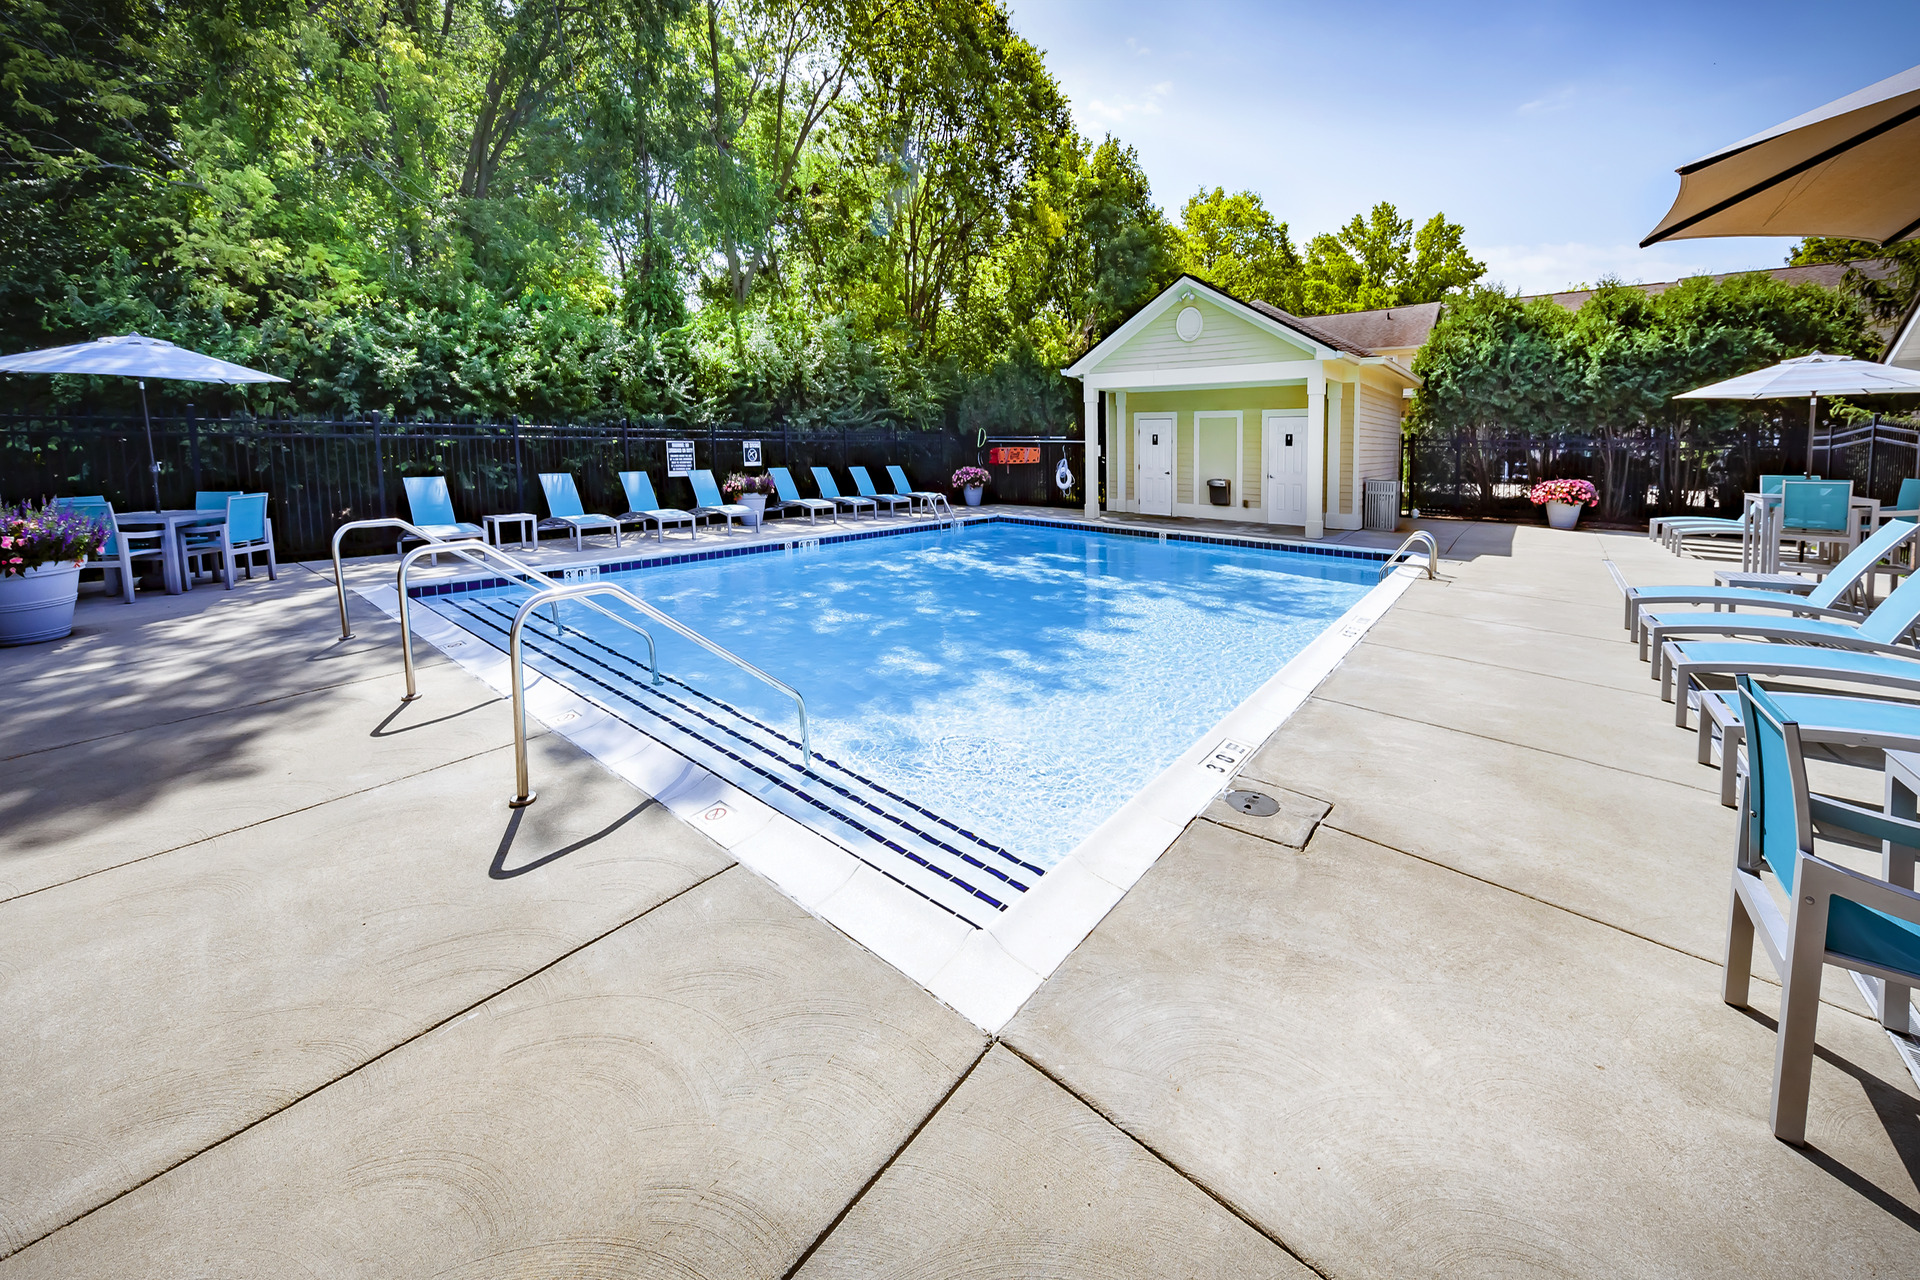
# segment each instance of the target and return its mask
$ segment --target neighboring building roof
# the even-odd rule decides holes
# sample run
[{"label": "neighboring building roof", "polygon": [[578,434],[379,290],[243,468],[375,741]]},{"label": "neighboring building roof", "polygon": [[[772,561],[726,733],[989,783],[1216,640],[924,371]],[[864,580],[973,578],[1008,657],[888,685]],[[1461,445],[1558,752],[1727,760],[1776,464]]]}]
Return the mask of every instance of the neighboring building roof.
[{"label": "neighboring building roof", "polygon": [[[1373,352],[1420,347],[1426,340],[1441,315],[1443,303],[1434,302],[1374,310],[1333,314],[1311,318],[1307,323],[1328,336],[1329,342],[1338,339]],[[1265,304],[1252,304],[1264,308]]]},{"label": "neighboring building roof", "polygon": [[1322,321],[1327,318],[1317,318],[1310,322],[1260,300],[1253,300],[1245,304],[1265,315],[1326,346],[1355,356],[1368,357],[1376,354],[1372,349],[1336,332],[1323,327]]},{"label": "neighboring building roof", "polygon": [[[1865,259],[1847,263],[1826,263],[1803,266],[1793,266],[1716,274],[1710,277],[1716,284],[1740,275],[1764,274],[1789,285],[1816,284],[1829,289],[1839,289],[1848,270],[1856,269],[1871,280],[1882,280],[1893,273],[1893,264],[1885,259]],[[1548,297],[1566,309],[1577,310],[1594,293],[1590,288],[1535,295],[1522,295],[1522,302]],[[1650,282],[1632,285],[1651,295],[1660,294],[1678,285],[1681,281]]]}]

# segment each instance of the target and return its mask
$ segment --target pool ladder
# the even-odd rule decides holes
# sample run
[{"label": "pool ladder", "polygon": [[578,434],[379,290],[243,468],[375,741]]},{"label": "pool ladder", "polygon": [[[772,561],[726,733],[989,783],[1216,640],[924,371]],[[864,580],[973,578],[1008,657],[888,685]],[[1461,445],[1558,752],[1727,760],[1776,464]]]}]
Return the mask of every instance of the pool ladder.
[{"label": "pool ladder", "polygon": [[647,646],[647,667],[652,685],[661,684],[655,639],[648,629],[600,605],[589,597],[609,595],[793,699],[799,723],[802,773],[812,773],[809,720],[804,698],[799,692],[628,591],[612,583],[590,582],[557,585],[530,565],[481,540],[451,542],[438,539],[406,521],[391,518],[347,523],[336,531],[332,547],[343,639],[351,638],[340,550],[343,534],[358,528],[397,527],[425,540],[425,544],[402,555],[396,578],[406,690],[403,702],[418,698],[413,650],[408,572],[422,556],[452,555],[484,568],[490,563],[502,567],[533,589],[533,594],[516,612],[509,638],[516,763],[516,792],[508,806],[520,809],[538,798],[530,786],[525,733],[523,635],[526,623],[540,606],[549,606],[556,637],[564,631],[558,612],[559,601],[573,599],[645,639]]},{"label": "pool ladder", "polygon": [[1401,563],[1412,563],[1402,559],[1416,544],[1424,543],[1427,550],[1427,559],[1425,567],[1426,576],[1430,579],[1436,579],[1435,567],[1438,559],[1437,542],[1430,533],[1423,530],[1411,533],[1382,564],[1379,573],[1379,581]]}]

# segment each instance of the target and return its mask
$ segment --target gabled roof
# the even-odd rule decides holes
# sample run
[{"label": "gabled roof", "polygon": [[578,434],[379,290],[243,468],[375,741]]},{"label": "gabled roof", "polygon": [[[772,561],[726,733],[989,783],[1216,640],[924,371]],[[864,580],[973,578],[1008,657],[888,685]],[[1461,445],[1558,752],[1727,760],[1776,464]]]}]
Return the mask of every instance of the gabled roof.
[{"label": "gabled roof", "polygon": [[1883,353],[1882,362],[1894,366],[1911,369],[1920,369],[1920,294],[1915,299],[1899,322]]},{"label": "gabled roof", "polygon": [[1374,353],[1322,334],[1290,314],[1262,303],[1247,303],[1204,280],[1185,273],[1062,373],[1069,377],[1083,377],[1172,306],[1184,288],[1203,290],[1211,301],[1261,329],[1293,344],[1313,349],[1315,359],[1325,359],[1344,354],[1365,357]]},{"label": "gabled roof", "polygon": [[1263,301],[1255,300],[1247,305],[1286,326],[1293,331],[1308,337],[1320,344],[1350,355],[1365,357],[1375,354],[1371,348],[1364,346],[1326,326],[1326,321],[1338,317],[1316,317],[1310,322]]}]

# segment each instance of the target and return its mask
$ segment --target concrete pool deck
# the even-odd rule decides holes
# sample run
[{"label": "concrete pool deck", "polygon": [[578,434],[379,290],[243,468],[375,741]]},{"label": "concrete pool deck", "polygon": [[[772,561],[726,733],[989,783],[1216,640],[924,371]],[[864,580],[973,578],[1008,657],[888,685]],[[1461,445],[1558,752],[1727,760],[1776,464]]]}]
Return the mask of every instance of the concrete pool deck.
[{"label": "concrete pool deck", "polygon": [[1806,1151],[1776,1143],[1766,1125],[1775,986],[1758,982],[1750,1013],[1718,1000],[1733,820],[1626,640],[1606,558],[1637,582],[1707,580],[1710,570],[1629,535],[1427,521],[1442,542],[1442,581],[1419,581],[1243,770],[1250,785],[1299,793],[1331,806],[1303,850],[1199,818],[993,1039],[553,734],[535,739],[543,801],[511,815],[507,708],[477,680],[422,649],[422,702],[401,705],[394,625],[366,608],[340,643],[330,581],[294,566],[276,584],[82,604],[73,638],[0,655],[11,698],[0,736],[0,1024],[10,1032],[0,1091],[0,1275],[1054,1275],[1911,1274],[1920,1256],[1920,1100],[1898,1057],[1843,980],[1828,984]]}]

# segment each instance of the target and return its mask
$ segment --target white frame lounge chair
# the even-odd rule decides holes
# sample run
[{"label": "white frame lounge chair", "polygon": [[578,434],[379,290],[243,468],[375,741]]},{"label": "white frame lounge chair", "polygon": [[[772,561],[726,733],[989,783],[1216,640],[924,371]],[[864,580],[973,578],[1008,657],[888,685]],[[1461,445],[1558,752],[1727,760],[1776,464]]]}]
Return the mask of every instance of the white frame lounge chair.
[{"label": "white frame lounge chair", "polygon": [[[730,536],[736,521],[752,517],[752,509],[743,504],[726,503],[710,469],[690,472],[688,479],[694,490],[697,506],[689,513],[695,516],[720,517],[725,518],[727,531]],[[760,532],[757,526],[752,526],[756,535]]]},{"label": "white frame lounge chair", "polygon": [[839,508],[838,504],[824,499],[801,497],[786,467],[768,467],[768,473],[773,479],[782,508],[797,507],[807,512],[809,523],[815,523],[817,515],[823,512],[832,514],[836,524]]},{"label": "white frame lounge chair", "polygon": [[1838,613],[1860,614],[1839,604],[1841,598],[1862,582],[1870,579],[1880,562],[1920,532],[1920,524],[1902,520],[1890,522],[1853,550],[1806,595],[1746,588],[1679,584],[1632,587],[1614,571],[1623,594],[1626,613],[1625,624],[1634,640],[1642,638],[1642,617],[1648,605],[1687,604],[1781,609],[1810,616]]},{"label": "white frame lounge chair", "polygon": [[[432,537],[441,541],[485,540],[485,533],[481,526],[458,520],[451,502],[449,489],[445,478],[440,476],[403,477],[403,486],[413,524]],[[396,555],[403,554],[407,543],[421,541],[415,535],[403,534],[396,542]],[[436,553],[432,562],[437,566],[439,557]]]},{"label": "white frame lounge chair", "polygon": [[894,464],[888,464],[886,468],[897,495],[905,496],[914,501],[925,505],[929,516],[937,515],[936,504],[946,508],[948,515],[952,516],[952,509],[946,494],[938,491],[919,491],[912,488],[902,468]]},{"label": "white frame lounge chair", "polygon": [[664,530],[670,524],[687,526],[689,540],[697,538],[695,514],[687,511],[660,507],[647,471],[623,471],[618,474],[631,509],[614,518],[622,524],[638,523],[644,536],[646,520],[655,522],[658,540],[664,544]]},{"label": "white frame lounge chair", "polygon": [[[1723,983],[1723,1000],[1737,1008],[1748,1007],[1756,933],[1782,982],[1770,1120],[1775,1137],[1794,1145],[1804,1145],[1823,970],[1830,964],[1879,981],[1878,1021],[1890,1031],[1909,1033],[1911,990],[1920,983],[1920,895],[1913,891],[1916,849],[1920,847],[1920,822],[1809,793],[1798,725],[1745,676],[1736,685],[1748,731],[1748,773],[1742,837],[1737,846]],[[1820,857],[1814,849],[1813,822],[1883,842],[1881,876],[1874,877]],[[1760,875],[1763,868],[1772,870],[1789,900],[1786,913]]]},{"label": "white frame lounge chair", "polygon": [[838,504],[845,504],[856,517],[863,508],[871,509],[877,519],[878,509],[874,499],[857,496],[847,496],[839,493],[837,483],[831,475],[830,468],[822,466],[812,466],[810,470],[822,498],[831,500]]},{"label": "white frame lounge chair", "polygon": [[1792,616],[1776,613],[1642,613],[1640,655],[1646,660],[1650,643],[1654,654],[1653,678],[1658,678],[1667,643],[1680,637],[1745,636],[1920,657],[1911,645],[1897,643],[1920,622],[1920,578],[1910,577],[1864,618],[1801,604],[1801,612],[1828,615],[1821,617]]},{"label": "white frame lounge chair", "polygon": [[911,513],[914,500],[910,495],[880,493],[875,486],[865,466],[850,466],[849,471],[859,495],[877,502],[884,502],[888,504],[888,514],[891,518],[902,503],[907,504]]},{"label": "white frame lounge chair", "polygon": [[1908,657],[1821,646],[1739,641],[1721,642],[1669,642],[1664,647],[1665,661],[1661,698],[1675,703],[1675,726],[1686,728],[1691,684],[1702,675],[1738,676],[1743,675],[1870,685],[1920,693],[1920,650]]},{"label": "white frame lounge chair", "polygon": [[585,512],[571,473],[540,473],[539,478],[542,491],[550,511],[550,517],[539,521],[536,526],[536,543],[538,532],[565,529],[571,530],[575,551],[583,550],[582,535],[584,530],[604,528],[612,532],[616,549],[621,545],[621,529],[619,521],[612,516]]}]

